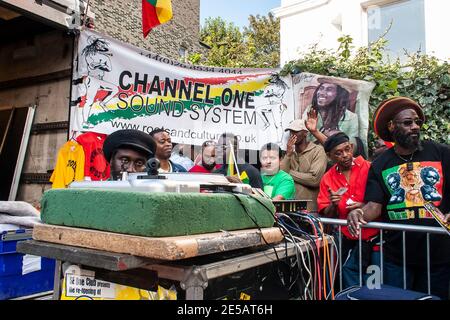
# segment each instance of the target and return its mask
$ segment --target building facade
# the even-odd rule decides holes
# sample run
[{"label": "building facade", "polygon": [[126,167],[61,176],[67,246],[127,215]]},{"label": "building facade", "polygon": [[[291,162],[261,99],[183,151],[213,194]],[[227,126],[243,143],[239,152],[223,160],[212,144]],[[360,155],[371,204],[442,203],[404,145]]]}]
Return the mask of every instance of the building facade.
[{"label": "building facade", "polygon": [[199,42],[200,22],[200,0],[172,0],[173,16],[171,21],[152,30],[145,40],[142,33],[140,0],[103,1],[99,0],[45,0],[41,1],[27,0],[0,0],[0,92],[0,139],[1,145],[0,160],[2,185],[0,192],[0,200],[19,200],[26,201],[38,206],[43,192],[51,187],[48,181],[51,173],[55,166],[58,150],[68,139],[68,129],[72,58],[74,41],[74,35],[68,32],[72,24],[77,24],[83,17],[72,12],[85,12],[97,32],[108,35],[116,39],[175,60],[184,59],[189,53],[202,50]]},{"label": "building facade", "polygon": [[366,46],[385,33],[385,38],[389,41],[387,46],[389,57],[404,59],[404,49],[410,52],[421,51],[447,61],[450,57],[450,41],[446,40],[445,32],[450,29],[450,21],[447,16],[450,11],[450,2],[445,0],[323,0],[281,0],[281,6],[273,10],[274,15],[280,18],[280,32],[281,64],[297,59],[301,56],[301,52],[307,51],[311,46],[317,44],[319,48],[332,49],[337,49],[339,44],[337,39],[344,35],[349,35],[353,38],[355,47]]}]

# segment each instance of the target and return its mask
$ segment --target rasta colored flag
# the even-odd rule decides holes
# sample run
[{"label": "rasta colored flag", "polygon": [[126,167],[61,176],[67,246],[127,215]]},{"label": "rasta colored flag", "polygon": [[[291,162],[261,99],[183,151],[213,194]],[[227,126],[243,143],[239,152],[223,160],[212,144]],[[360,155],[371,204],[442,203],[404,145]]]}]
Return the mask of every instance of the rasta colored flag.
[{"label": "rasta colored flag", "polygon": [[239,172],[239,169],[235,158],[233,145],[231,143],[230,145],[231,150],[228,157],[227,177],[228,176],[236,176],[245,184],[249,184],[249,178],[246,172],[246,171]]},{"label": "rasta colored flag", "polygon": [[142,0],[142,22],[144,38],[148,35],[152,28],[169,21],[172,17],[172,9],[171,0]]}]

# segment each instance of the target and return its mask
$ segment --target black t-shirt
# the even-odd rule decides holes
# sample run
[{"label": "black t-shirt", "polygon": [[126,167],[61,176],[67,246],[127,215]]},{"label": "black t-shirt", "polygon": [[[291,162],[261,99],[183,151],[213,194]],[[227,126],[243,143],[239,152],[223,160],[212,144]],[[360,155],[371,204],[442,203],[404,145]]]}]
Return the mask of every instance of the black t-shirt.
[{"label": "black t-shirt", "polygon": [[[422,142],[423,150],[415,152],[412,157],[411,164],[407,166],[408,161],[402,160],[395,152],[393,147],[381,155],[373,162],[370,170],[366,187],[365,200],[375,202],[383,205],[382,217],[384,221],[399,224],[429,226],[441,227],[437,222],[423,207],[424,201],[431,201],[446,215],[450,210],[450,146],[428,141]],[[412,232],[406,232],[406,257],[407,265],[414,266],[426,267],[426,233]],[[447,234],[443,235],[430,234],[430,249],[431,265],[450,263],[450,238]],[[402,231],[386,231],[385,253],[387,258],[397,263],[401,263],[403,258]],[[410,156],[401,156],[409,160]]]},{"label": "black t-shirt", "polygon": [[[260,172],[253,166],[247,163],[241,163],[243,164],[238,164],[238,168],[241,175],[241,177],[245,171],[247,175],[249,180],[249,184],[254,188],[259,188],[263,189],[263,184],[262,179],[260,175]],[[223,166],[216,171],[214,172],[219,173],[226,175],[227,173],[227,165],[223,165]]]}]

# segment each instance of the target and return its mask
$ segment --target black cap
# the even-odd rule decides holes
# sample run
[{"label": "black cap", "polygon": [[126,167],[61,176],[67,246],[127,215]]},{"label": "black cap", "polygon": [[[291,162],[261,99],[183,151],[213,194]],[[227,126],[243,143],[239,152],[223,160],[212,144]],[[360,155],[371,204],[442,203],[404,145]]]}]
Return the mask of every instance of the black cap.
[{"label": "black cap", "polygon": [[326,153],[330,152],[334,148],[339,145],[346,142],[349,142],[350,139],[349,138],[344,132],[339,132],[335,134],[329,137],[328,137],[323,146]]},{"label": "black cap", "polygon": [[137,151],[145,153],[147,155],[147,159],[154,156],[156,149],[156,144],[153,138],[148,134],[138,130],[127,129],[125,130],[119,130],[114,132],[108,136],[105,140],[103,147],[103,151],[105,158],[109,163],[115,150],[127,147]]}]

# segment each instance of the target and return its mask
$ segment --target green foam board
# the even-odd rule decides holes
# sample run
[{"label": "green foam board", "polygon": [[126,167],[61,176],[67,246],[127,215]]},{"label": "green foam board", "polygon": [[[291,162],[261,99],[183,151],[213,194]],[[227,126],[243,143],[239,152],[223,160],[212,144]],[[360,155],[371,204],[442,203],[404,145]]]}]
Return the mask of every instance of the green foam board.
[{"label": "green foam board", "polygon": [[54,189],[46,192],[41,200],[41,219],[47,224],[86,228],[126,234],[154,237],[178,236],[216,232],[222,230],[233,230],[269,227],[273,226],[275,209],[271,201],[260,197],[256,198],[252,196],[220,193],[212,194],[190,193],[154,193],[128,192],[112,190],[86,189]]}]

